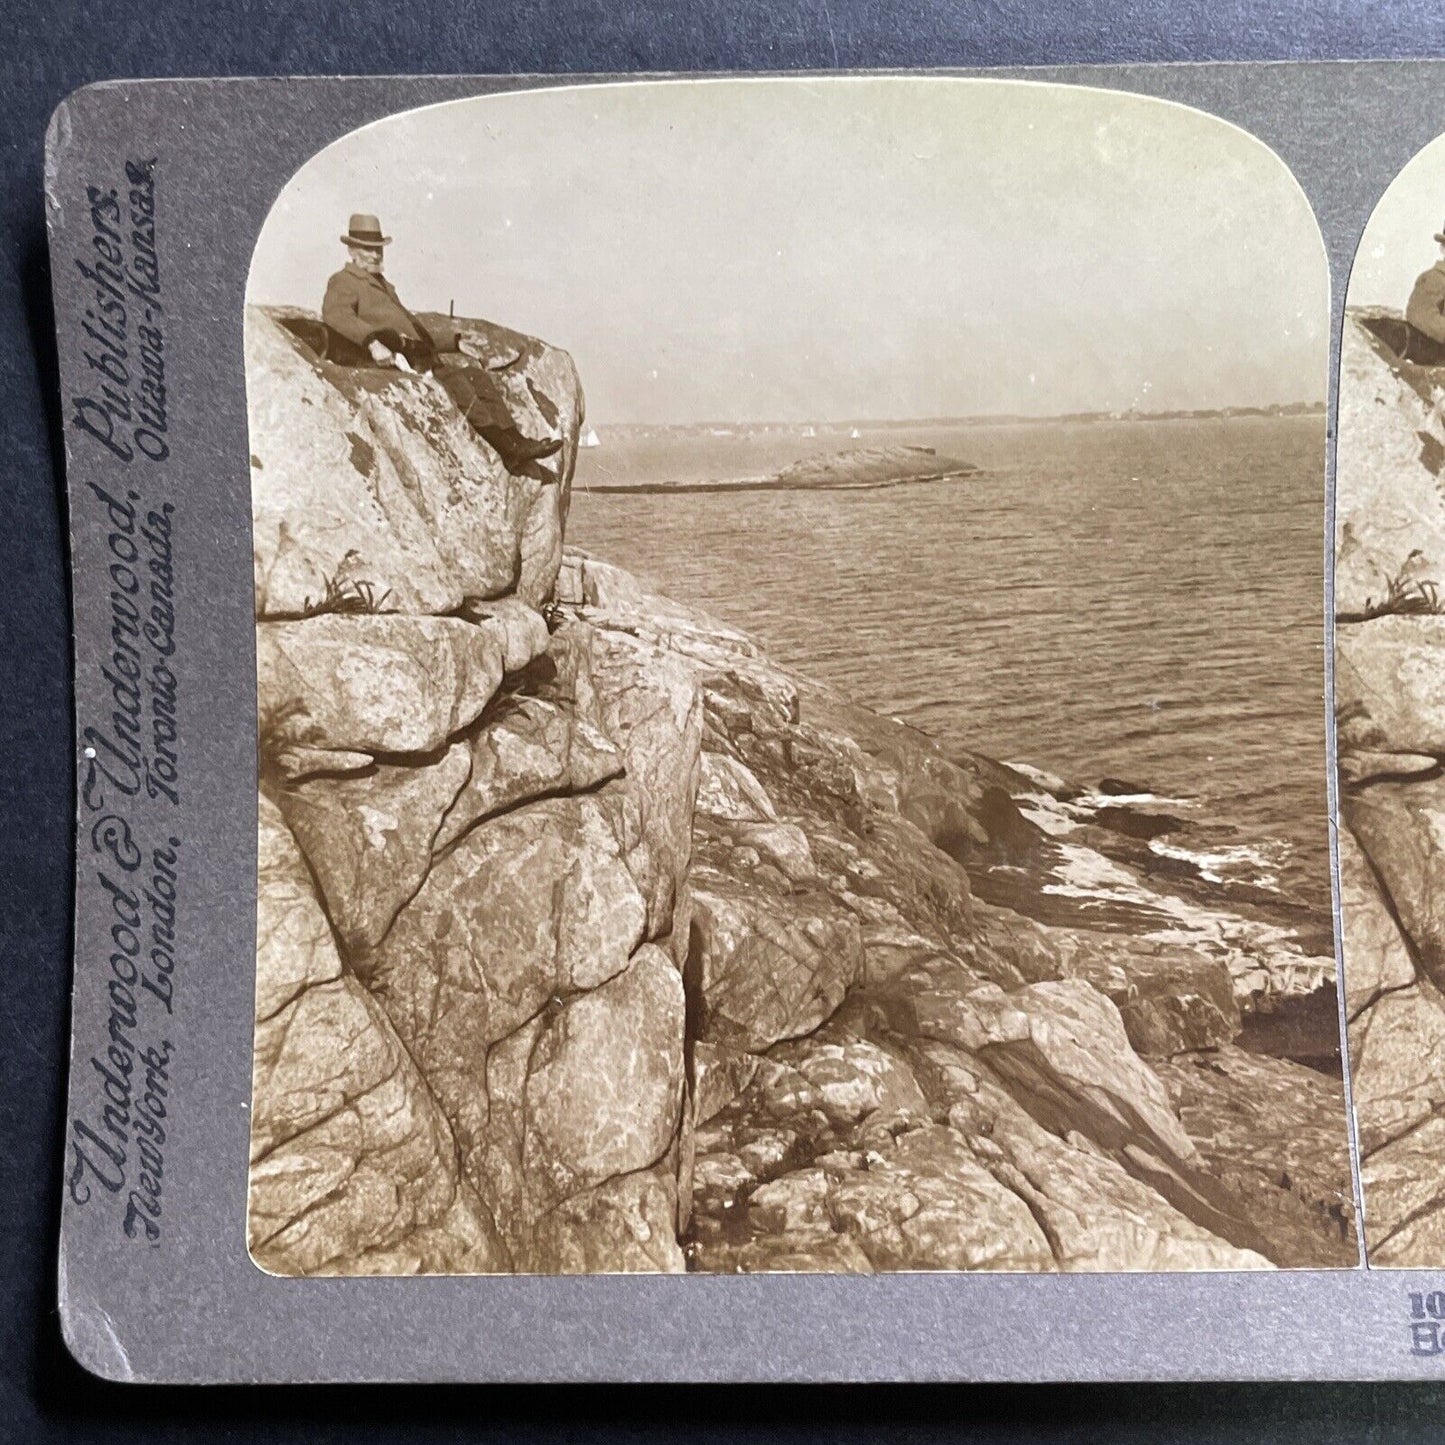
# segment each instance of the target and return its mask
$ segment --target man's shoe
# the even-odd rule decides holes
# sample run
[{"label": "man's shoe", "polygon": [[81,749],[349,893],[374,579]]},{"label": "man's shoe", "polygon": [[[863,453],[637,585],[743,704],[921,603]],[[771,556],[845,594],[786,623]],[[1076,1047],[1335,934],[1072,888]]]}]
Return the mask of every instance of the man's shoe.
[{"label": "man's shoe", "polygon": [[503,461],[510,467],[524,465],[530,461],[539,461],[562,449],[562,436],[553,436],[545,441],[536,442],[517,432],[509,432],[501,441],[497,448]]},{"label": "man's shoe", "polygon": [[561,450],[562,440],[558,438],[535,440],[529,439],[517,434],[515,441],[508,437],[508,450],[511,456],[521,462],[539,460],[550,456]]},{"label": "man's shoe", "polygon": [[560,450],[562,443],[561,438],[551,438],[538,441],[524,437],[515,427],[485,426],[479,429],[481,434],[493,447],[509,471],[515,472],[534,461],[550,456]]}]

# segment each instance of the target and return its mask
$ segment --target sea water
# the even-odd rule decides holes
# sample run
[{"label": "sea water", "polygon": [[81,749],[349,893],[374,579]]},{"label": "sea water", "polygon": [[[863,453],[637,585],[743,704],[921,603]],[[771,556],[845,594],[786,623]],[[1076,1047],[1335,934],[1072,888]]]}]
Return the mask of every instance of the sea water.
[{"label": "sea water", "polygon": [[[907,427],[843,423],[809,439],[798,429],[678,429],[614,437],[580,456],[567,540],[752,633],[775,659],[957,747],[1031,764],[1088,787],[1111,778],[1193,815],[1210,841],[1159,839],[1156,849],[1183,848],[1204,870],[1273,887],[1322,911],[1328,908],[1323,602],[1324,418],[1306,416]],[[974,478],[863,491],[607,494],[605,485],[764,476],[805,455],[857,446],[921,444],[984,469]]]}]

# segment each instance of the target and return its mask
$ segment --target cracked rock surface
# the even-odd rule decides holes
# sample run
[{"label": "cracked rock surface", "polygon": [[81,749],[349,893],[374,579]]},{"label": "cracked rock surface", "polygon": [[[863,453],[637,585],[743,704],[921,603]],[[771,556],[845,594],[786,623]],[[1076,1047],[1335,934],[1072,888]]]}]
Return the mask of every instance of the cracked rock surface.
[{"label": "cracked rock surface", "polygon": [[1399,318],[1354,310],[1346,315],[1343,341],[1337,496],[1336,720],[1341,780],[1340,860],[1345,980],[1354,1103],[1358,1121],[1366,1244],[1373,1264],[1422,1267],[1445,1263],[1445,830],[1445,620],[1439,589],[1445,582],[1445,499],[1440,472],[1445,430],[1438,401],[1445,373],[1399,360],[1390,343]]},{"label": "cracked rock surface", "polygon": [[[649,592],[630,575],[561,546],[582,398],[570,359],[539,342],[468,322],[474,348],[496,350],[530,435],[551,429],[563,448],[528,476],[511,475],[426,378],[341,370],[316,357],[298,313],[249,314],[261,762],[257,1007],[250,1227],[254,1257],[275,1273],[1236,1269],[1349,1263],[1354,1241],[1340,1080],[1243,1047],[1243,1028],[1261,998],[1328,968],[1213,914],[1207,935],[1140,908],[1083,916],[1046,887],[1047,838],[1017,803],[1037,783],[980,755],[945,756],[928,738],[775,666],[745,634]],[[1373,1009],[1417,985],[1379,920],[1374,979],[1361,1005]],[[1422,1141],[1435,1116],[1429,1089],[1405,1089],[1392,1107]]]},{"label": "cracked rock surface", "polygon": [[693,674],[703,712],[689,882],[692,904],[684,977],[692,995],[693,1143],[692,1210],[684,1241],[690,1267],[700,1271],[958,1269],[1060,1270],[1179,1269],[1349,1264],[1356,1256],[1341,1078],[1237,1045],[1260,988],[1287,986],[1277,940],[1250,951],[1250,930],[1216,927],[1211,944],[1184,941],[1178,928],[1056,921],[1058,905],[1018,886],[1007,903],[979,899],[969,880],[1024,853],[1042,861],[1047,847],[1010,799],[1026,782],[980,756],[945,757],[929,739],[774,666],[743,633],[644,591],[630,576],[580,553],[567,554],[557,589],[586,624],[667,650]]}]

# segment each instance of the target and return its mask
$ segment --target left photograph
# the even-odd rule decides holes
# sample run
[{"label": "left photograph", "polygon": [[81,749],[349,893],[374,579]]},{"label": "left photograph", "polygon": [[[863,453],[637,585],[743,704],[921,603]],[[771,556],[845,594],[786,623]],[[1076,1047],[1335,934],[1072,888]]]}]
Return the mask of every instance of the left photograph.
[{"label": "left photograph", "polygon": [[277,1275],[1340,1269],[1359,1265],[1333,946],[1326,785],[1323,589],[1328,275],[1317,225],[1289,170],[1256,138],[1199,111],[1123,93],[1016,81],[818,78],[609,84],[497,95],[401,113],[351,133],[311,159],[280,192],[253,253],[245,315],[256,613],[259,849],[249,1248],[258,1267]]}]

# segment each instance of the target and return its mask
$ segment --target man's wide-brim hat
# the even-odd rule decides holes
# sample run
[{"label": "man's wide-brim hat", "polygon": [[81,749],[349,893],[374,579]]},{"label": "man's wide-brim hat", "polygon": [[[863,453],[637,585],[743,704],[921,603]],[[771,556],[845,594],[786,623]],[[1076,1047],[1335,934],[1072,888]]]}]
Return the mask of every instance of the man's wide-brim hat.
[{"label": "man's wide-brim hat", "polygon": [[391,242],[392,238],[382,233],[378,217],[372,214],[353,213],[350,218],[348,232],[340,238],[346,244],[375,247],[379,248]]}]

